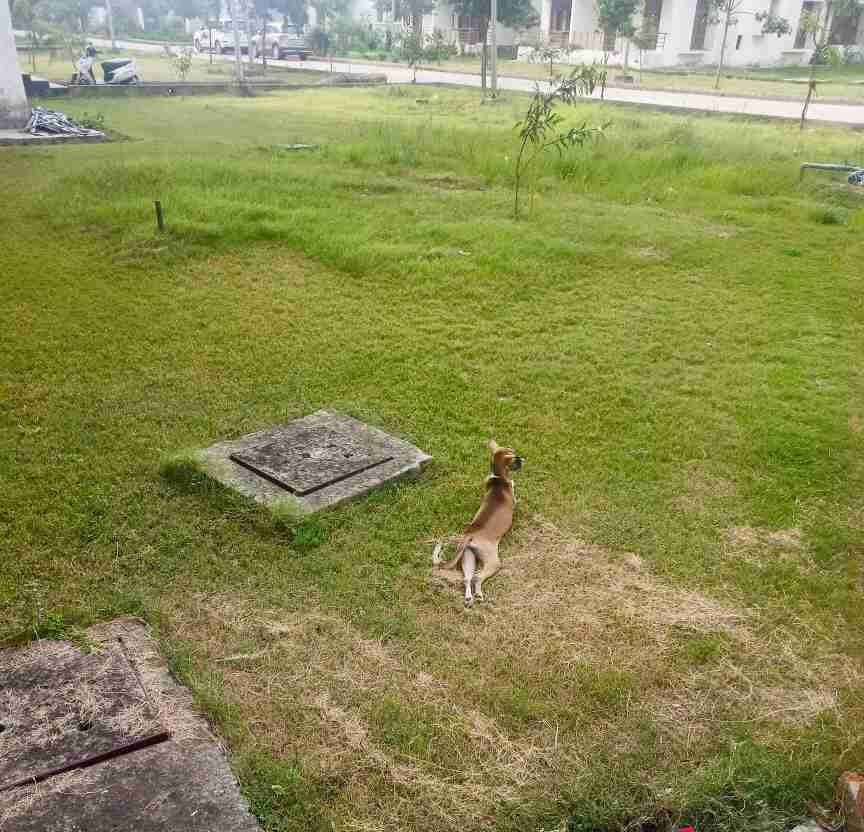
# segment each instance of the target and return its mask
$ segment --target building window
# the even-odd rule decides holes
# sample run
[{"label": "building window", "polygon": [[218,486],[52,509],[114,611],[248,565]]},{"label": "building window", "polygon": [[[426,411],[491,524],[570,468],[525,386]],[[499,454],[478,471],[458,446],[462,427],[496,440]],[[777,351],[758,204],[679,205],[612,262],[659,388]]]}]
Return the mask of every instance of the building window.
[{"label": "building window", "polygon": [[705,43],[708,24],[710,13],[710,4],[709,0],[697,0],[691,37],[690,49],[694,51],[701,51],[705,49]]},{"label": "building window", "polygon": [[569,31],[570,15],[570,4],[562,4],[557,6],[553,5],[552,10],[552,31],[559,32]]},{"label": "building window", "polygon": [[659,30],[663,8],[663,0],[645,0],[642,22],[641,39],[648,49],[658,49],[659,34]]},{"label": "building window", "polygon": [[660,21],[662,13],[663,0],[645,0],[643,15],[643,24],[642,22],[643,31],[656,33],[659,29]]},{"label": "building window", "polygon": [[742,35],[738,35],[736,41],[735,49],[736,51],[740,50],[743,38],[743,36]]}]

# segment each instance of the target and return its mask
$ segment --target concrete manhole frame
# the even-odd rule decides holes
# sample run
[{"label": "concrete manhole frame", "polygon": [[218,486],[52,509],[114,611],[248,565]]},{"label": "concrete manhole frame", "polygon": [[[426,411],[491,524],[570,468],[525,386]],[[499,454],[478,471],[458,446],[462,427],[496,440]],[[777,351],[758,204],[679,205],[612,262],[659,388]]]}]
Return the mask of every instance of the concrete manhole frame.
[{"label": "concrete manhole frame", "polygon": [[[308,514],[362,496],[387,483],[418,474],[432,457],[406,441],[393,436],[342,413],[326,410],[320,410],[302,418],[232,440],[219,442],[196,453],[195,460],[199,468],[210,477],[231,489],[271,508],[286,510],[291,513]],[[308,471],[300,478],[282,477],[261,463],[260,449],[277,438],[314,435],[326,438],[334,437],[362,459],[352,471],[350,464],[342,470],[333,470],[334,477],[325,485],[317,484]],[[288,486],[293,483],[298,486],[293,493]]]}]

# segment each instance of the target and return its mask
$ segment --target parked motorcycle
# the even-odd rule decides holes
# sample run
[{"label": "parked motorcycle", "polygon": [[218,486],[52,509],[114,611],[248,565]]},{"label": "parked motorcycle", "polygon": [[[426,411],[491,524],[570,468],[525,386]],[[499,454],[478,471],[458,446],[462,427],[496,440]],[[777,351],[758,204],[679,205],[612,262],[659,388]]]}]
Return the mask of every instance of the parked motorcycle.
[{"label": "parked motorcycle", "polygon": [[[136,83],[140,81],[137,71],[137,67],[134,58],[124,58],[101,62],[104,83],[114,85]],[[92,46],[88,46],[84,54],[80,56],[75,65],[75,70],[70,83],[74,85],[88,85],[97,83],[93,71],[93,65],[97,52]]]}]

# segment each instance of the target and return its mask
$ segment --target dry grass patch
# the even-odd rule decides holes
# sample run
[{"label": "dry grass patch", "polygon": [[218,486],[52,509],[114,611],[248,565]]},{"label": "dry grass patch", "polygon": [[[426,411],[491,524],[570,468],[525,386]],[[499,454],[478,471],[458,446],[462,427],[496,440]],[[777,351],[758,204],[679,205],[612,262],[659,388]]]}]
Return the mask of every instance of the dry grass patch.
[{"label": "dry grass patch", "polygon": [[[499,801],[517,798],[523,785],[541,782],[539,767],[549,767],[548,750],[534,740],[510,735],[489,715],[459,705],[459,695],[440,675],[429,673],[424,656],[367,638],[338,616],[316,607],[299,612],[256,610],[252,600],[223,595],[203,597],[188,611],[176,609],[170,614],[180,636],[202,647],[207,661],[219,667],[225,700],[241,713],[257,745],[278,756],[301,753],[307,775],[317,780],[338,783],[341,796],[331,810],[342,818],[340,829],[405,828],[410,822],[405,811],[429,818],[437,829],[471,829],[492,813]],[[216,665],[222,655],[241,654],[252,642],[265,652],[252,660]],[[409,802],[382,800],[382,793],[396,788],[410,794]]]},{"label": "dry grass patch", "polygon": [[[491,601],[463,612],[459,590],[430,584],[413,609],[424,636],[404,643],[370,638],[337,612],[314,602],[302,610],[261,609],[255,599],[228,594],[198,596],[192,604],[178,598],[166,612],[177,637],[200,651],[195,667],[217,672],[214,684],[242,727],[242,750],[263,750],[277,759],[301,759],[304,776],[327,790],[322,810],[337,829],[372,830],[391,828],[481,829],[504,807],[533,802],[550,806],[581,781],[597,757],[613,757],[643,743],[646,724],[661,732],[650,782],[670,788],[679,759],[708,760],[719,741],[747,722],[753,734],[770,739],[778,725],[799,726],[837,706],[840,689],[860,682],[859,670],[805,620],[765,631],[761,612],[654,575],[639,555],[609,550],[572,537],[539,517],[510,537],[504,553],[505,569],[489,586]],[[767,544],[802,545],[792,531],[753,533]]]},{"label": "dry grass patch", "polygon": [[683,510],[693,514],[702,515],[708,514],[714,510],[718,501],[729,500],[737,496],[736,489],[732,481],[708,469],[704,464],[697,462],[691,462],[685,469],[684,479],[681,493],[677,500],[678,506]]},{"label": "dry grass patch", "polygon": [[[514,680],[546,679],[553,697],[567,690],[570,697],[589,687],[585,671],[620,674],[621,690],[595,691],[608,696],[607,705],[619,708],[618,719],[642,711],[675,734],[707,736],[719,723],[775,721],[800,724],[837,705],[838,690],[860,683],[860,670],[825,633],[817,633],[807,621],[790,621],[786,627],[764,630],[761,613],[654,576],[637,555],[611,551],[573,538],[539,519],[513,536],[505,556],[505,573],[489,587],[494,601],[480,613],[481,627],[469,617],[454,616],[447,639],[452,665],[471,662],[471,656],[504,657]],[[786,551],[804,549],[797,530],[737,530],[735,538]],[[475,666],[477,688],[493,684],[495,661]]]},{"label": "dry grass patch", "polygon": [[737,558],[749,564],[760,568],[776,562],[782,562],[793,564],[803,572],[813,572],[816,567],[805,544],[799,528],[772,529],[759,527],[735,526],[726,530],[726,543],[723,554],[727,558]]}]

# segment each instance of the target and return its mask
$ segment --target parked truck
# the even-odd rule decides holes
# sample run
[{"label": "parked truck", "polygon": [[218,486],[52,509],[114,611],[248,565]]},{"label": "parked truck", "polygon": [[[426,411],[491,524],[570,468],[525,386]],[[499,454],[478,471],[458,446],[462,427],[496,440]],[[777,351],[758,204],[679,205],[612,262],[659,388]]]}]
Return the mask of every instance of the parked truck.
[{"label": "parked truck", "polygon": [[303,61],[313,54],[308,39],[303,33],[301,28],[293,26],[286,27],[286,32],[279,24],[269,23],[252,38],[254,54],[260,55],[262,51],[262,46],[267,55],[275,59],[295,58]]},{"label": "parked truck", "polygon": [[[218,25],[211,27],[206,27],[193,32],[193,44],[196,51],[205,52],[212,50],[218,54],[234,51],[236,47],[234,39],[233,21],[229,19],[220,21]],[[239,46],[242,53],[248,51],[247,24],[245,20],[238,20],[239,34]]]}]

